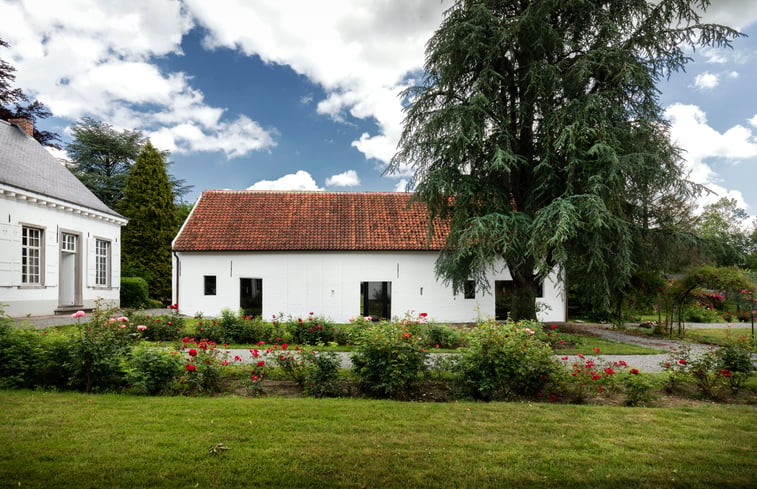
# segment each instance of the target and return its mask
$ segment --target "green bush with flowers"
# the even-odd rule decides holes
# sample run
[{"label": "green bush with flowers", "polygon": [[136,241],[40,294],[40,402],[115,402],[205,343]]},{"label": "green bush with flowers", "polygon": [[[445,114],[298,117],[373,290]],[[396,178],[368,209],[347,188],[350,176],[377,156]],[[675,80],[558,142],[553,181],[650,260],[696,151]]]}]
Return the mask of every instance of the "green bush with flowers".
[{"label": "green bush with flowers", "polygon": [[352,355],[353,371],[358,380],[361,389],[370,395],[383,398],[406,399],[411,397],[415,386],[424,379],[427,371],[426,360],[428,356],[424,338],[418,335],[416,325],[381,322],[361,330],[357,338],[355,348]]},{"label": "green bush with flowers", "polygon": [[513,398],[519,396],[534,396],[556,379],[560,367],[553,359],[553,351],[549,345],[535,337],[537,330],[541,330],[541,323],[531,321],[498,323],[490,321],[477,326],[470,334],[470,346],[463,352],[457,367],[460,380],[472,398],[488,401]]}]

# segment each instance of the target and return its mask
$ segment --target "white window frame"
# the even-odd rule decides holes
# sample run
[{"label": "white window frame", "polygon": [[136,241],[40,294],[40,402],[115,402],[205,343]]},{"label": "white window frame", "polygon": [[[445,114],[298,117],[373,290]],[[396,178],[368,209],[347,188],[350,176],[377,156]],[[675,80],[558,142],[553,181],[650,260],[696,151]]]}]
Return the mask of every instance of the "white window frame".
[{"label": "white window frame", "polygon": [[95,238],[95,287],[110,287],[111,283],[111,249],[112,251],[111,241],[102,239]]},{"label": "white window frame", "polygon": [[22,286],[39,286],[43,285],[44,271],[44,252],[45,248],[44,233],[44,229],[38,227],[22,225],[21,277]]},{"label": "white window frame", "polygon": [[62,237],[61,250],[65,252],[70,252],[75,253],[77,250],[77,236],[73,234],[63,232]]}]

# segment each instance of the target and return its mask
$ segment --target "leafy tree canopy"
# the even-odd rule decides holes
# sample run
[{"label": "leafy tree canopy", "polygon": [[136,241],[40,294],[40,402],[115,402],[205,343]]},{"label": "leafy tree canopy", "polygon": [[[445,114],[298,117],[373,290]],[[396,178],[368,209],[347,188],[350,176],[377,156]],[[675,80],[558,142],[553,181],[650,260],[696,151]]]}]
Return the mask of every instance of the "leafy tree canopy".
[{"label": "leafy tree canopy", "polygon": [[129,171],[146,140],[141,131],[117,131],[111,125],[91,118],[85,117],[71,127],[74,140],[66,146],[67,152],[76,165],[74,171],[78,178],[99,198],[111,208],[115,208],[123,196],[124,185]]},{"label": "leafy tree canopy", "polygon": [[754,239],[754,223],[750,222],[747,212],[738,206],[736,199],[724,197],[716,202],[706,206],[699,220],[698,233],[704,239],[712,261],[718,266],[730,266],[734,265],[743,266],[752,260],[750,256],[757,251],[757,243]]},{"label": "leafy tree canopy", "polygon": [[[122,198],[127,176],[137,156],[145,145],[146,139],[142,132],[137,130],[116,130],[109,124],[89,117],[85,117],[72,126],[73,141],[66,146],[67,152],[76,165],[74,171],[77,177],[99,198],[110,207],[115,209]],[[169,175],[174,194],[179,199],[193,187],[186,184],[184,180]],[[168,158],[168,152],[163,152],[164,159]]]},{"label": "leafy tree canopy", "polygon": [[689,60],[686,49],[699,46],[728,46],[739,33],[724,26],[700,23],[700,11],[708,6],[708,0],[458,0],[448,11],[439,29],[427,43],[424,83],[402,93],[407,103],[404,129],[390,172],[410,164],[414,169],[415,198],[427,203],[432,216],[447,218],[452,225],[447,244],[437,262],[437,274],[459,292],[467,279],[475,278],[480,288],[486,288],[485,273],[501,259],[507,264],[516,286],[511,313],[514,318],[534,318],[536,284],[557,267],[567,264],[594,298],[606,304],[626,287],[636,266],[636,249],[645,229],[654,229],[655,200],[661,192],[689,196],[698,189],[684,178],[679,149],[670,142],[655,83],[684,67]]},{"label": "leafy tree canopy", "polygon": [[[15,68],[0,57],[0,119],[6,121],[16,118],[30,119],[35,124],[33,136],[40,144],[57,148],[60,146],[55,142],[60,140],[59,134],[48,131],[40,131],[37,127],[36,121],[51,116],[50,111],[40,102],[36,100],[30,101],[20,88],[13,88],[13,83],[15,79]],[[0,47],[9,47],[6,42],[0,39]]]}]

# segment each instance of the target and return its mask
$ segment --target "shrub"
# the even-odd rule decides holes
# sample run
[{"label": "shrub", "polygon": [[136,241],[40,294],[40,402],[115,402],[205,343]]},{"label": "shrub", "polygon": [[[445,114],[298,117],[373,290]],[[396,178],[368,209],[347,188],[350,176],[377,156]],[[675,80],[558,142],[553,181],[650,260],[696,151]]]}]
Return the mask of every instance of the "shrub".
[{"label": "shrub", "polygon": [[535,395],[554,379],[559,367],[552,359],[552,350],[550,346],[534,337],[536,328],[541,328],[540,323],[527,321],[516,323],[509,322],[502,324],[490,321],[477,326],[470,334],[470,347],[465,350],[458,364],[459,373],[463,384],[473,398],[487,401],[510,398],[515,395]]},{"label": "shrub", "polygon": [[180,352],[183,356],[184,371],[177,383],[185,393],[205,393],[212,394],[220,391],[221,385],[221,368],[228,364],[224,354],[217,347],[215,342],[202,340],[197,341],[193,338],[183,338]]},{"label": "shrub", "polygon": [[278,347],[274,347],[268,350],[273,353],[272,357],[279,368],[291,379],[301,386],[305,394],[314,397],[336,397],[342,395],[343,390],[339,380],[339,371],[341,364],[339,356],[333,352],[316,352],[296,347],[292,350]]},{"label": "shrub", "polygon": [[735,394],[750,376],[754,368],[752,361],[752,356],[746,338],[734,339],[733,337],[729,337],[726,345],[717,350],[716,357],[716,366],[717,372],[729,387]]},{"label": "shrub", "polygon": [[447,326],[434,323],[429,323],[424,329],[427,347],[432,348],[441,348],[454,349],[464,346],[466,342],[463,331]]},{"label": "shrub", "polygon": [[290,317],[286,322],[284,327],[289,334],[292,342],[301,345],[311,345],[326,344],[340,340],[344,341],[343,335],[339,335],[336,327],[326,318],[322,316],[317,316],[311,311],[305,319]]},{"label": "shrub", "polygon": [[123,373],[120,367],[120,362],[123,356],[127,353],[136,339],[136,335],[128,327],[128,319],[123,317],[115,318],[110,314],[116,311],[109,309],[103,309],[102,302],[98,300],[91,317],[91,322],[80,326],[79,333],[75,340],[71,344],[72,349],[69,367],[71,372],[71,384],[78,388],[83,388],[85,392],[110,390],[123,386]]},{"label": "shrub", "polygon": [[663,388],[666,392],[671,393],[679,392],[684,384],[692,378],[689,372],[689,365],[691,361],[691,347],[686,343],[682,343],[680,348],[671,347],[668,353],[668,358],[660,364],[664,369],[666,378]]},{"label": "shrub", "polygon": [[407,327],[403,325],[382,322],[361,330],[352,356],[353,370],[358,379],[361,388],[373,396],[400,399],[409,397],[414,386],[424,378],[427,368],[425,361],[428,355],[424,346],[424,340]]},{"label": "shrub", "polygon": [[8,317],[0,310],[0,363],[0,388],[21,388],[34,386],[38,380],[39,371],[44,358],[44,352],[42,344],[41,332],[34,330],[17,329],[14,325],[12,319]]},{"label": "shrub", "polygon": [[[600,365],[594,357],[586,357],[582,354],[578,354],[579,360],[573,363],[571,368],[563,377],[563,381],[562,386],[574,402],[583,403],[592,396],[609,392],[615,389],[616,375],[619,370],[626,367],[626,363],[622,361],[613,364],[605,363]],[[595,347],[595,352],[599,355],[600,349]]]},{"label": "shrub", "polygon": [[48,334],[43,336],[43,344],[44,356],[40,365],[40,369],[38,377],[39,383],[38,385],[46,388],[63,389],[70,388],[73,375],[72,367],[74,364],[74,345],[79,341],[77,336],[54,334]]},{"label": "shrub", "polygon": [[139,308],[148,306],[149,300],[149,290],[147,281],[143,278],[139,277],[121,277],[120,288],[120,303],[122,308]]},{"label": "shrub", "polygon": [[[131,331],[137,334],[141,338],[150,341],[176,341],[184,336],[184,318],[176,314],[170,315],[149,315],[142,313],[132,313],[130,316],[130,325]],[[139,328],[139,326],[145,326],[145,328]]]},{"label": "shrub", "polygon": [[624,374],[622,378],[622,384],[624,389],[625,399],[625,404],[629,406],[643,406],[647,405],[655,399],[652,393],[652,383],[646,375],[640,373],[638,369],[634,368]]},{"label": "shrub", "polygon": [[125,373],[125,380],[134,393],[151,395],[171,391],[175,380],[182,374],[183,366],[182,357],[176,352],[162,348],[146,346],[139,346],[134,348],[126,358],[122,360],[122,368]]},{"label": "shrub", "polygon": [[265,322],[261,318],[238,314],[228,309],[223,309],[220,317],[209,321],[202,319],[198,321],[196,333],[198,337],[205,338],[220,344],[227,343],[245,343],[249,344],[263,342],[270,343],[283,340],[290,341],[290,335],[287,334],[285,329],[275,317],[272,323]]},{"label": "shrub", "polygon": [[694,303],[685,310],[685,317],[687,322],[704,323],[715,323],[722,322],[721,312],[713,308],[709,308],[698,303]]}]

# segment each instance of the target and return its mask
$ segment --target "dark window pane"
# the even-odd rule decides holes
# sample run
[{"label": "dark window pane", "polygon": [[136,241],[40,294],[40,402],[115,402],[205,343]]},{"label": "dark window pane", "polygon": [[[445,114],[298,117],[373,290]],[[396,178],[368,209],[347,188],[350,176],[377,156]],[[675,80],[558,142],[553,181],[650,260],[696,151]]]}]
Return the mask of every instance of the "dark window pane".
[{"label": "dark window pane", "polygon": [[204,276],[204,295],[216,295],[216,276]]}]

